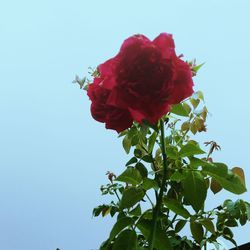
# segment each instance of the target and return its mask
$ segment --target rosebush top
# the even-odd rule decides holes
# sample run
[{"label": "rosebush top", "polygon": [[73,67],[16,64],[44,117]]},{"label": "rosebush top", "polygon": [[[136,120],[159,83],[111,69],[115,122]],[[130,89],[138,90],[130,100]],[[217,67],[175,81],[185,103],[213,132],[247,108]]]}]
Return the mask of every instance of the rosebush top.
[{"label": "rosebush top", "polygon": [[98,66],[98,74],[88,88],[88,95],[92,102],[91,107],[91,111],[93,118],[100,122],[104,122],[107,129],[113,129],[120,132],[132,126],[133,121],[141,123],[145,120],[152,124],[154,124],[164,115],[170,110],[172,104],[176,104],[188,97],[193,93],[193,87],[192,72],[190,66],[175,54],[175,47],[172,35],[166,33],[162,33],[152,41],[143,35],[135,35],[126,39],[117,55]]},{"label": "rosebush top", "polygon": [[[231,227],[245,225],[250,218],[250,204],[240,198],[235,202],[228,199],[211,210],[206,210],[206,200],[209,189],[215,194],[224,189],[235,194],[241,194],[246,192],[245,179],[243,169],[236,167],[230,168],[222,162],[215,162],[212,157],[213,152],[221,148],[214,140],[206,141],[205,145],[210,147],[207,152],[200,147],[200,143],[189,135],[201,132],[206,132],[206,122],[208,111],[205,105],[203,93],[199,91],[193,94],[193,83],[192,78],[203,64],[196,65],[195,61],[186,63],[175,52],[174,42],[170,34],[162,33],[152,41],[142,35],[135,35],[125,40],[118,54],[102,64],[90,74],[94,80],[76,78],[75,82],[79,84],[81,89],[87,90],[88,95],[92,102],[91,107],[92,116],[98,121],[105,123],[107,128],[115,130],[119,132],[126,130],[118,136],[123,137],[122,144],[126,153],[132,156],[125,165],[125,170],[119,175],[107,171],[109,183],[100,187],[102,195],[110,195],[116,198],[108,204],[102,204],[94,208],[93,216],[116,216],[116,221],[107,239],[100,245],[100,250],[119,250],[123,249],[136,250],[176,250],[185,249],[190,250],[207,249],[208,242],[214,244],[215,248],[219,249],[218,239],[222,237],[237,246]],[[181,230],[189,225],[191,238]]]}]

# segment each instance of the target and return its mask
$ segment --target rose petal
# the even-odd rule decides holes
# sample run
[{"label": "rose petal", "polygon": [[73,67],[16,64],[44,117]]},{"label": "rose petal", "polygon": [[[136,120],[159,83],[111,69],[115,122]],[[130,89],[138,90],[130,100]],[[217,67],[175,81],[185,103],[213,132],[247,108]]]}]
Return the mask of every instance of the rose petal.
[{"label": "rose petal", "polygon": [[123,43],[120,49],[121,54],[122,53],[128,48],[132,46],[133,47],[137,45],[141,45],[139,46],[145,45],[151,43],[151,42],[146,36],[139,34],[132,36],[126,39]]},{"label": "rose petal", "polygon": [[106,126],[104,126],[108,129],[112,129],[115,130],[119,133],[132,126],[133,122],[133,119],[130,114],[127,110],[119,109],[114,107],[110,107],[108,110],[106,118]]},{"label": "rose petal", "polygon": [[171,34],[163,33],[160,34],[160,35],[153,40],[153,42],[161,51],[163,57],[167,59],[171,58],[174,54],[175,57],[175,46],[174,41]]},{"label": "rose petal", "polygon": [[185,62],[178,58],[177,57],[175,64],[175,73],[174,86],[170,96],[169,102],[173,104],[176,104],[182,101],[193,94],[193,88],[194,84],[192,78],[192,73],[189,65]]}]

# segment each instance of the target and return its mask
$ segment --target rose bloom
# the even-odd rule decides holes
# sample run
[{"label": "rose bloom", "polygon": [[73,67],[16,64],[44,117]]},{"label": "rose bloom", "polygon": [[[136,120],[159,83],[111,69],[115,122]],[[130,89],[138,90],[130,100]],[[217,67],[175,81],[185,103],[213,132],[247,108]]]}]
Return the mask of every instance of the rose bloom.
[{"label": "rose bloom", "polygon": [[119,132],[130,127],[134,121],[141,123],[145,120],[152,124],[154,124],[164,115],[170,110],[172,104],[176,104],[188,97],[193,93],[192,71],[189,65],[176,55],[174,42],[171,34],[162,33],[152,41],[143,35],[135,35],[126,39],[117,55],[98,66],[99,76],[95,78],[93,83],[89,85],[88,94],[92,102],[91,108],[92,117],[98,121],[106,123],[106,128],[110,128]]},{"label": "rose bloom", "polygon": [[109,129],[113,129],[117,131],[118,133],[132,126],[133,122],[133,119],[131,115],[128,110],[124,109],[111,105],[107,104],[107,100],[111,92],[110,90],[103,88],[101,84],[100,83],[100,79],[96,78],[94,81],[94,83],[89,85],[88,90],[88,95],[92,101],[91,108],[91,113],[94,119],[100,122],[102,122],[106,124],[106,128]]}]

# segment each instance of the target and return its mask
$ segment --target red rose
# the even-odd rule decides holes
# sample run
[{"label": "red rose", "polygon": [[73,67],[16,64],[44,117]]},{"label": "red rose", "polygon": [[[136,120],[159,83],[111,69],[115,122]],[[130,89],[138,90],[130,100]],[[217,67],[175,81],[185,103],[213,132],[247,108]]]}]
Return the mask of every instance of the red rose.
[{"label": "red rose", "polygon": [[[174,42],[171,34],[162,33],[152,41],[142,35],[136,35],[125,40],[118,54],[98,67],[100,77],[94,79],[94,83],[90,85],[88,93],[92,102],[91,111],[94,118],[99,121],[106,122],[106,127],[112,128],[118,131],[130,127],[132,123],[131,119],[141,123],[144,119],[154,124],[165,114],[170,110],[172,104],[179,103],[193,93],[193,88],[192,73],[189,65],[176,56]],[[107,125],[107,117],[111,115],[110,122],[117,114],[117,112],[121,112],[122,117],[119,121],[116,119],[117,124],[111,126]],[[91,98],[91,93],[95,87],[95,92],[101,92],[98,98]],[[104,114],[104,112],[110,112],[110,114]],[[125,117],[129,118],[125,123]],[[119,129],[115,127],[119,123]],[[105,95],[105,98],[100,96]]]},{"label": "red rose", "polygon": [[100,122],[102,122],[106,124],[106,128],[109,129],[113,129],[117,131],[118,133],[132,126],[133,120],[128,110],[123,109],[110,105],[107,104],[107,100],[109,96],[111,91],[102,87],[100,84],[101,82],[99,78],[96,78],[93,84],[90,84],[88,88],[88,95],[90,98],[92,102],[91,107],[91,113],[94,119]]}]

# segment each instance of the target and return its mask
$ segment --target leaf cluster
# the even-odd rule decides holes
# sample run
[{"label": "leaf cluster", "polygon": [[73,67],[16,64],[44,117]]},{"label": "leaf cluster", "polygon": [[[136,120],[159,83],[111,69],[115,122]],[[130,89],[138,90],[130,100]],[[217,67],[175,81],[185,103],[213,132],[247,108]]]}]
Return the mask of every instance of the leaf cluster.
[{"label": "leaf cluster", "polygon": [[[154,248],[158,250],[173,249],[200,249],[208,243],[212,243],[218,248],[217,238],[223,237],[236,245],[231,228],[241,225],[245,225],[250,218],[250,204],[242,200],[233,201],[227,200],[221,205],[207,212],[204,205],[210,189],[215,195],[223,189],[235,194],[243,194],[246,190],[243,170],[239,167],[229,168],[226,164],[219,162],[213,162],[212,156],[214,151],[221,148],[213,141],[205,143],[208,147],[201,146],[199,142],[190,137],[197,133],[206,132],[206,122],[208,113],[202,92],[198,91],[192,97],[181,103],[173,106],[169,114],[163,117],[166,127],[165,141],[167,156],[167,180],[163,192],[163,197],[157,224]],[[149,241],[153,220],[153,214],[155,206],[155,202],[158,198],[163,176],[162,144],[160,138],[160,123],[153,125],[146,122],[140,125],[136,123],[130,128],[119,135],[122,139],[122,145],[129,158],[125,166],[125,170],[107,185],[101,187],[102,195],[111,195],[116,198],[109,204],[100,205],[93,210],[93,216],[105,216],[109,214],[113,217],[116,216],[116,221],[106,241],[101,245],[100,249],[125,250],[139,250],[148,249]],[[190,229],[191,237],[182,236],[182,230],[187,227]]]}]

